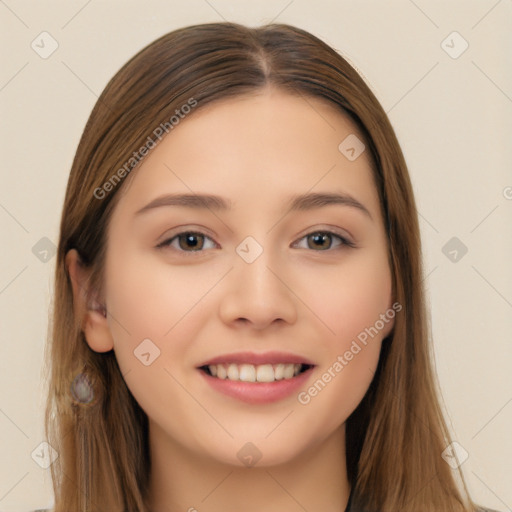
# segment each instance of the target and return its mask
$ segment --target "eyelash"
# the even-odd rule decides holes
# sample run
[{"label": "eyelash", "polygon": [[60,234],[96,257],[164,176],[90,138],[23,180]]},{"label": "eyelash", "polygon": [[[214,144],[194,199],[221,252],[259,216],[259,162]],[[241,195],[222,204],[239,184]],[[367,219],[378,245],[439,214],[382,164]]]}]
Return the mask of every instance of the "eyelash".
[{"label": "eyelash", "polygon": [[[315,235],[327,235],[339,239],[341,243],[336,247],[339,249],[346,247],[354,248],[355,244],[340,234],[327,230],[316,230],[308,233],[301,237],[298,241],[305,239],[310,236]],[[173,241],[178,240],[180,236],[187,235],[202,236],[213,241],[209,236],[204,233],[197,231],[183,231],[176,234],[172,237],[164,241],[157,245],[157,248],[161,249],[170,248]],[[174,248],[172,249],[192,257],[195,253],[200,253],[206,251],[203,249],[186,251],[186,250]],[[330,248],[316,251],[312,248],[313,252],[331,252],[337,248],[335,247],[334,249],[330,247]]]}]

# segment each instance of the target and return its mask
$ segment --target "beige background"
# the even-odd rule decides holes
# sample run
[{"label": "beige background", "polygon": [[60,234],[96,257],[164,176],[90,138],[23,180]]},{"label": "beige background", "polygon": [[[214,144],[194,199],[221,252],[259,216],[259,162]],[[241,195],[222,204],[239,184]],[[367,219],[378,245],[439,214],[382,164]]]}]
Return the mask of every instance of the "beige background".
[{"label": "beige background", "polygon": [[[321,1],[289,0],[246,2],[229,0],[157,1],[37,1],[0,0],[2,64],[0,71],[1,151],[0,225],[2,232],[2,261],[0,269],[0,511],[28,510],[52,504],[48,471],[36,464],[30,455],[43,440],[41,367],[55,259],[49,241],[56,244],[61,206],[72,158],[90,110],[108,80],[130,56],[155,38],[180,26],[226,19],[255,26],[272,20],[293,24],[313,32],[351,60],[360,69],[388,113],[403,147],[418,201],[438,373],[454,436],[470,455],[462,466],[475,499],[500,511],[512,510],[512,448],[511,444],[512,404],[511,362],[512,300],[511,238],[512,202],[512,4],[511,0],[449,1]],[[48,31],[60,46],[45,60],[30,47],[42,31]],[[443,247],[454,236],[469,250],[454,263],[443,252]],[[458,58],[451,58],[463,49],[464,40],[470,45]],[[441,43],[455,30],[463,37],[453,36]]]}]

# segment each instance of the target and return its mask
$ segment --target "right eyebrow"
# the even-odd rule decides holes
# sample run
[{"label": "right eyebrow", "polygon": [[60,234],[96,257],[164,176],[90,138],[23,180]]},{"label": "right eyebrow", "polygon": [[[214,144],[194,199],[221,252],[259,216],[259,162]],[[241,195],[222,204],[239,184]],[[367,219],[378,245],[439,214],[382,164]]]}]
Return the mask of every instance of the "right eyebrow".
[{"label": "right eyebrow", "polygon": [[231,203],[219,196],[206,194],[167,194],[156,198],[136,212],[135,216],[159,207],[170,206],[179,206],[193,208],[208,209],[218,211],[223,210],[227,210],[231,208]]}]

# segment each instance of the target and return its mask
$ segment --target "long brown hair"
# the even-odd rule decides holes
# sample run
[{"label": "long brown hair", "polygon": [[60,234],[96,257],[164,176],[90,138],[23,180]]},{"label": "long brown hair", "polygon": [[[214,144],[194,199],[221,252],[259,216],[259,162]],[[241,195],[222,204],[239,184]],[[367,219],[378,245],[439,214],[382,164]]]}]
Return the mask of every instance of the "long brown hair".
[{"label": "long brown hair", "polygon": [[[285,24],[273,24],[255,28],[225,22],[186,27],[162,36],[129,60],[109,82],[90,115],[72,165],[63,208],[56,266],[55,292],[47,355],[49,380],[46,426],[49,443],[60,453],[52,467],[56,512],[93,511],[147,511],[148,476],[150,472],[147,417],[126,387],[113,352],[97,353],[89,349],[74,309],[71,282],[65,267],[65,254],[74,247],[92,274],[87,292],[102,290],[107,223],[129,172],[137,172],[125,163],[155,135],[155,129],[193,99],[196,110],[215,100],[245,95],[269,85],[306,97],[323,98],[350,117],[364,138],[373,163],[373,171],[387,230],[394,299],[404,307],[396,318],[394,330],[383,345],[377,371],[366,396],[347,421],[346,440],[348,478],[353,490],[353,507],[358,511],[385,512],[474,512],[460,471],[454,473],[440,455],[451,440],[440,407],[433,365],[424,293],[418,215],[406,164],[396,137],[383,108],[359,74],[335,50],[308,32]],[[119,179],[106,191],[104,186],[115,174]]]}]

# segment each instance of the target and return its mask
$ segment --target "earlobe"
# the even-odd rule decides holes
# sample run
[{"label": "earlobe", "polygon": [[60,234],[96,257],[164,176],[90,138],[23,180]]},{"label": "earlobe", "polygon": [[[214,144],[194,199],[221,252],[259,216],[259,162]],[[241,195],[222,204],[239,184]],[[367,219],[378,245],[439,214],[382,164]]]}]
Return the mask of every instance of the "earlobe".
[{"label": "earlobe", "polygon": [[91,309],[85,314],[83,330],[86,340],[91,349],[97,352],[106,352],[112,350],[114,346],[113,340],[107,320],[101,311]]},{"label": "earlobe", "polygon": [[387,339],[394,329],[396,313],[401,310],[401,307],[397,308],[398,302],[390,300],[388,304],[388,308],[384,314],[386,319],[385,322],[386,324],[382,334],[382,338]]},{"label": "earlobe", "polygon": [[80,320],[81,329],[84,333],[87,342],[91,349],[97,352],[106,352],[112,350],[114,345],[113,340],[107,320],[106,310],[104,305],[97,299],[90,299],[94,294],[88,293],[88,289],[87,282],[89,275],[88,269],[84,266],[76,249],[72,249],[66,254],[65,261],[65,265],[72,284],[73,294],[74,313],[76,318]]},{"label": "earlobe", "polygon": [[395,321],[394,318],[389,320],[384,330],[383,331],[382,339],[384,340],[384,339],[388,338],[392,331],[393,330]]}]

